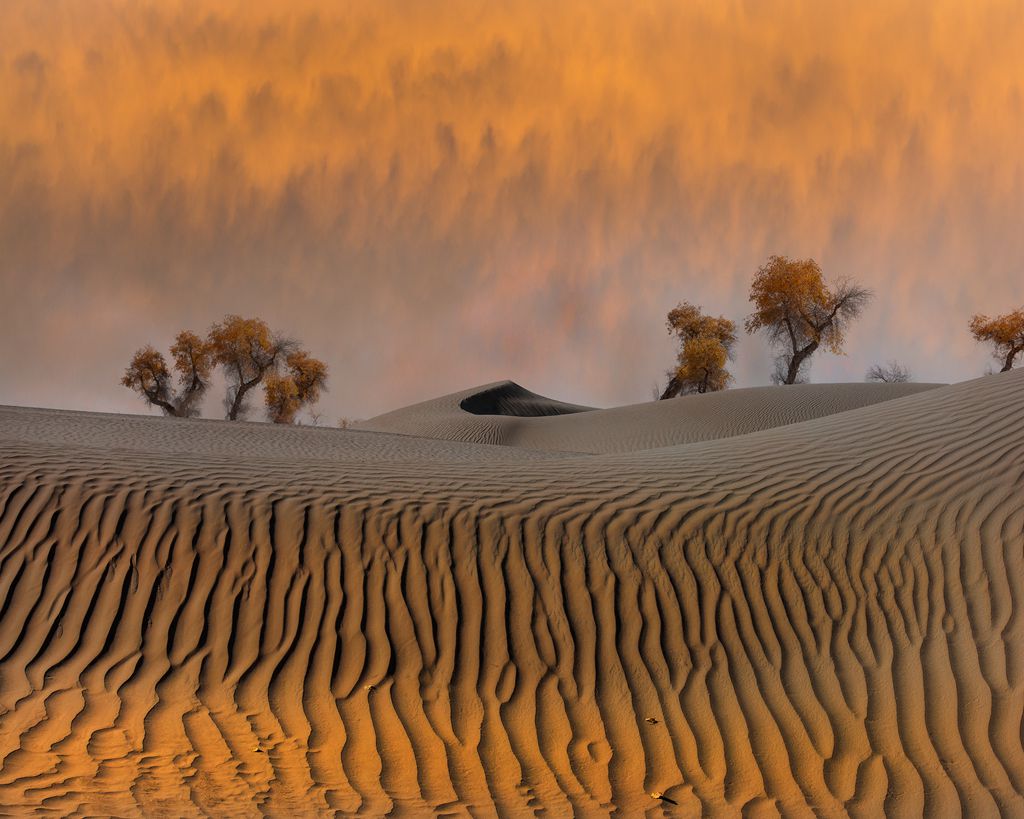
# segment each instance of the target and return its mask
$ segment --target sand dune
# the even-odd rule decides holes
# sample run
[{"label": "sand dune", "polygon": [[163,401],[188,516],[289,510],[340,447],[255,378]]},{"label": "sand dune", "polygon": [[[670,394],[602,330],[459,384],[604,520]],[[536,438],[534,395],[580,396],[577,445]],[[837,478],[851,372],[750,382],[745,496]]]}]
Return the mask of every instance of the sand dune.
[{"label": "sand dune", "polygon": [[604,412],[554,404],[503,385],[477,405],[465,394],[382,417],[352,432],[0,408],[0,813],[122,816],[511,815],[735,816],[1024,815],[1024,371],[951,386],[892,388],[858,385],[745,390]]},{"label": "sand dune", "polygon": [[505,445],[541,450],[598,453],[629,452],[734,436],[804,421],[943,386],[935,384],[850,384],[796,385],[784,391],[773,387],[747,388],[601,410],[564,403],[534,394],[507,380],[438,398],[375,417],[358,425],[360,429],[467,442]]}]

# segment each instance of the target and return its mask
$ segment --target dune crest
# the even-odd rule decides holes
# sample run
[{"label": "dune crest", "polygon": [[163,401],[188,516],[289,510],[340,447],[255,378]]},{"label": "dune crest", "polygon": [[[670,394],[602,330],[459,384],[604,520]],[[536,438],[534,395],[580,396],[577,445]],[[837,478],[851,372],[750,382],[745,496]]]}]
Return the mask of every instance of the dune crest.
[{"label": "dune crest", "polygon": [[535,394],[508,380],[432,399],[361,422],[360,429],[471,443],[497,444],[535,450],[590,453],[629,452],[734,436],[804,421],[910,395],[942,386],[938,384],[819,384],[795,385],[782,390],[774,387],[746,388],[606,409],[598,409],[568,404]]},{"label": "dune crest", "polygon": [[475,415],[494,415],[518,417],[538,417],[566,415],[591,411],[595,408],[562,402],[533,393],[512,381],[504,381],[474,389],[459,401],[459,409]]},{"label": "dune crest", "polygon": [[406,435],[394,413],[388,431],[314,430],[0,408],[0,804],[13,812],[138,816],[531,815],[766,816],[1021,815],[1024,809],[1024,371],[948,386],[885,390],[789,387],[662,402],[679,437],[636,408],[526,417],[496,416],[526,438],[543,425],[563,424],[567,441],[597,441],[597,430],[647,417],[653,434],[619,433],[618,452],[582,454],[461,440],[455,436],[500,437],[492,418],[464,411],[455,423],[421,408],[403,421],[429,424]]}]

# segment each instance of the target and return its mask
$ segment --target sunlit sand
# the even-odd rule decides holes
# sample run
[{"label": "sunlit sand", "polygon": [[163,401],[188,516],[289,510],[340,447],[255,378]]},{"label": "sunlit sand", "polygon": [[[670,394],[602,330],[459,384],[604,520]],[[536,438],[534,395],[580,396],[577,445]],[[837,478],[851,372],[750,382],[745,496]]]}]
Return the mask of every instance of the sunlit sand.
[{"label": "sunlit sand", "polygon": [[747,389],[606,410],[561,405],[506,382],[415,405],[345,431],[0,407],[0,813],[122,816],[511,815],[845,815],[1019,815],[1024,812],[1024,616],[1024,373],[1016,371],[955,385],[824,385]]}]

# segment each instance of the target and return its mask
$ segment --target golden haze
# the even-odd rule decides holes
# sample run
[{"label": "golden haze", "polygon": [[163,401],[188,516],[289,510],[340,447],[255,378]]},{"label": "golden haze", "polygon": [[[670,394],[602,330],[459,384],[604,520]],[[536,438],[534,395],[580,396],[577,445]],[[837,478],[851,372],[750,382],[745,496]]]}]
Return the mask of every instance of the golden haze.
[{"label": "golden haze", "polygon": [[[21,308],[1,307],[12,343],[40,346],[53,361],[85,323],[96,328],[98,360],[66,371],[82,402],[101,407],[120,400],[108,377],[143,340],[163,344],[180,325],[202,329],[226,310],[266,314],[271,323],[303,327],[304,341],[380,401],[348,410],[367,414],[438,390],[507,375],[557,390],[570,371],[592,401],[640,400],[672,358],[662,324],[666,309],[683,297],[741,318],[750,275],[770,252],[816,257],[829,274],[850,273],[886,293],[851,342],[857,360],[817,361],[815,375],[857,379],[872,359],[898,355],[924,367],[941,355],[951,369],[920,373],[941,381],[975,374],[983,358],[965,329],[971,310],[995,311],[1017,298],[1024,243],[1016,226],[1024,196],[1020,135],[1024,130],[1024,14],[1017,3],[870,2],[842,9],[832,3],[550,3],[414,3],[224,3],[12,2],[0,9],[0,278],[21,294]],[[4,366],[9,399],[40,394],[53,404],[48,378]],[[740,383],[764,383],[768,352],[745,340],[736,369]]]}]

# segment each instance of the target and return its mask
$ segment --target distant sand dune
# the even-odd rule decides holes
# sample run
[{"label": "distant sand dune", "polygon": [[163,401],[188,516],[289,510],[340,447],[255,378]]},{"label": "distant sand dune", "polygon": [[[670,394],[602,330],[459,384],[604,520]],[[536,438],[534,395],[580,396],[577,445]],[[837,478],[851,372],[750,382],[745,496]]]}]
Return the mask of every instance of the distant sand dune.
[{"label": "distant sand dune", "polygon": [[384,416],[356,432],[0,408],[0,813],[105,816],[522,815],[773,816],[1024,815],[1024,371],[943,387],[807,386],[738,391],[627,408],[543,416],[544,401],[503,386],[486,400],[504,416],[477,415],[459,406],[468,393]]},{"label": "distant sand dune", "polygon": [[938,384],[847,384],[799,385],[783,390],[772,387],[747,388],[601,410],[559,402],[532,393],[508,380],[460,392],[397,410],[360,423],[357,428],[448,440],[504,445],[551,451],[574,451],[595,454],[636,451],[734,436],[804,421],[943,386]]}]

